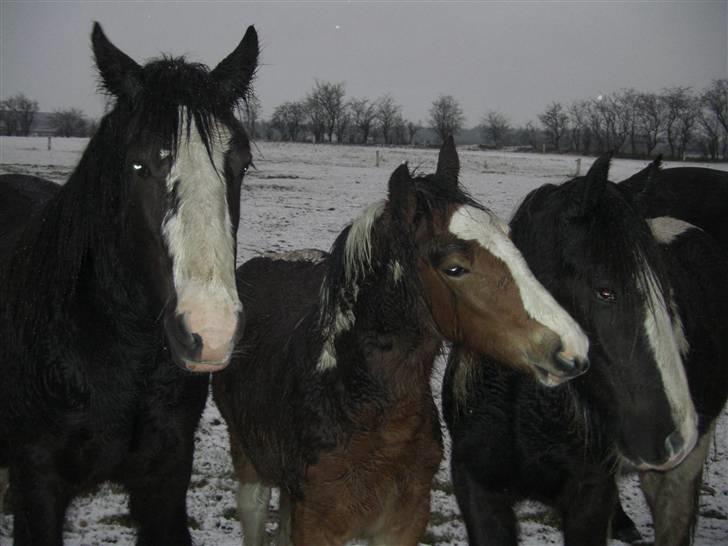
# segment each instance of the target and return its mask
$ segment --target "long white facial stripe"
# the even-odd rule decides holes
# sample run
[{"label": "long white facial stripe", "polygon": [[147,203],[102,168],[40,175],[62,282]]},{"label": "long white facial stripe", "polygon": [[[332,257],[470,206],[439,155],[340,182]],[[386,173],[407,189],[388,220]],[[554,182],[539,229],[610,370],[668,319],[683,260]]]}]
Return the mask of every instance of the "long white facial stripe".
[{"label": "long white facial stripe", "polygon": [[235,260],[233,235],[224,176],[224,150],[231,136],[226,129],[219,127],[215,134],[210,155],[196,127],[193,122],[188,135],[186,131],[182,132],[174,162],[167,180],[168,193],[176,193],[177,209],[169,213],[164,223],[163,230],[173,263],[173,274],[175,287],[178,293],[187,289],[202,290],[218,304],[232,306],[239,310],[240,304],[237,295],[234,273]]},{"label": "long white facial stripe", "polygon": [[637,283],[646,300],[644,309],[645,313],[644,326],[650,348],[653,354],[674,419],[683,437],[687,441],[695,436],[696,415],[689,389],[681,354],[687,354],[689,348],[685,338],[681,321],[677,314],[671,319],[665,298],[659,288],[653,272],[648,268],[647,264],[643,264],[645,271]]},{"label": "long white facial stripe", "polygon": [[499,219],[488,211],[463,204],[452,216],[448,230],[461,239],[477,241],[482,247],[506,264],[518,288],[524,308],[531,317],[553,331],[561,337],[566,355],[573,358],[587,359],[589,344],[588,339],[574,319],[564,310],[534,276],[523,257],[508,236],[507,226]]}]

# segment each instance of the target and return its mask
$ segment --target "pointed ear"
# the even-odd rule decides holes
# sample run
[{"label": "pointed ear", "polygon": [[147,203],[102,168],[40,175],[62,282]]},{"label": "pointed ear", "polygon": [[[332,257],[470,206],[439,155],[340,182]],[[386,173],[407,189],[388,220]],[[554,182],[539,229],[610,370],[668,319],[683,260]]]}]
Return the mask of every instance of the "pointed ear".
[{"label": "pointed ear", "polygon": [[594,162],[584,178],[581,182],[582,186],[578,201],[575,205],[574,215],[581,217],[586,216],[597,204],[601,198],[607,185],[609,168],[612,154],[608,153],[597,158]]},{"label": "pointed ear", "polygon": [[218,64],[211,72],[211,78],[216,81],[226,101],[232,103],[245,98],[249,93],[251,83],[258,65],[259,47],[257,32],[253,26],[249,26],[244,36],[236,49]]},{"label": "pointed ear", "polygon": [[388,193],[388,198],[389,206],[393,220],[407,223],[411,223],[414,216],[416,205],[413,182],[407,164],[403,163],[394,171],[389,180]]},{"label": "pointed ear", "polygon": [[662,154],[659,154],[656,159],[644,168],[630,177],[620,182],[619,185],[624,187],[633,193],[642,192],[648,184],[651,178],[655,177],[661,170],[662,166]]},{"label": "pointed ear", "polygon": [[141,75],[141,67],[133,60],[111,43],[105,35],[99,23],[95,21],[92,33],[92,48],[103,88],[116,97],[124,97],[133,99],[142,88]]},{"label": "pointed ear", "polygon": [[662,175],[662,154],[659,154],[655,160],[647,167],[642,170],[647,172],[643,182],[642,187],[638,194],[634,196],[634,200],[638,207],[641,208],[646,207],[647,204],[657,192],[657,186]]},{"label": "pointed ear", "polygon": [[439,153],[437,167],[435,175],[441,181],[445,183],[449,187],[453,189],[457,188],[460,166],[459,160],[452,135],[450,135],[444,141]]}]

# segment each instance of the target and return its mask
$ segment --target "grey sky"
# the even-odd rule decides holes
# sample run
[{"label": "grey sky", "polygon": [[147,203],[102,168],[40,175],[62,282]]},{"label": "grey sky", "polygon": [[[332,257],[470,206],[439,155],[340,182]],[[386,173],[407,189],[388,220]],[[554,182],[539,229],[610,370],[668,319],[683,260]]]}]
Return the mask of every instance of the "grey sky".
[{"label": "grey sky", "polygon": [[263,46],[256,90],[268,118],[276,104],[303,97],[316,79],[346,83],[347,96],[375,98],[389,92],[403,107],[405,118],[426,122],[431,101],[440,93],[454,95],[463,105],[469,126],[476,124],[488,109],[501,110],[518,124],[534,119],[550,101],[592,97],[627,87],[654,92],[668,86],[684,85],[702,89],[713,79],[728,77],[728,1],[626,2],[230,2],[49,2],[0,0],[0,98],[21,92],[38,101],[41,111],[77,106],[93,117],[101,114],[103,102],[95,92],[95,73],[92,67],[89,39],[92,21],[98,20],[113,43],[139,62],[163,53],[181,54],[214,66],[238,44],[248,24],[255,24]]}]

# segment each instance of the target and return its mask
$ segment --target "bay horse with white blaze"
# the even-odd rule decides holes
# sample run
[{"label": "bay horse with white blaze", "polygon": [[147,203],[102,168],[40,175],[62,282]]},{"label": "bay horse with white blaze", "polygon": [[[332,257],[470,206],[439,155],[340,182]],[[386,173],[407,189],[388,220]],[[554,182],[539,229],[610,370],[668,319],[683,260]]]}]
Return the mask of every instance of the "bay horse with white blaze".
[{"label": "bay horse with white blaze", "polygon": [[234,279],[241,181],[251,158],[248,138],[234,111],[246,97],[258,62],[257,32],[250,26],[237,48],[214,69],[168,56],[141,66],[110,43],[97,23],[92,32],[93,49],[103,88],[116,99],[63,187],[32,177],[12,175],[0,177],[0,374],[0,466],[9,467],[15,545],[62,545],[65,509],[76,494],[107,479],[122,484],[128,492],[131,516],[138,525],[137,544],[191,544],[186,512],[186,491],[191,473],[194,433],[206,399],[210,372],[226,367],[244,321]]},{"label": "bay horse with white blaze", "polygon": [[[544,389],[525,376],[504,370],[490,359],[460,347],[451,353],[444,384],[443,409],[453,442],[452,465],[453,482],[471,545],[516,545],[517,529],[512,505],[521,498],[534,498],[556,507],[562,516],[565,545],[605,546],[618,493],[615,481],[622,459],[639,468],[655,525],[657,546],[689,544],[702,472],[712,427],[728,395],[728,260],[710,235],[681,221],[665,218],[646,221],[633,203],[631,193],[607,180],[609,159],[605,156],[596,161],[587,175],[557,186],[545,185],[528,194],[511,221],[512,237],[538,278],[574,316],[590,337],[590,373],[554,389]],[[618,511],[616,526],[635,535],[624,512]]]},{"label": "bay horse with white blaze", "polygon": [[372,205],[337,237],[330,253],[311,253],[251,259],[237,270],[238,287],[247,312],[248,325],[228,368],[213,378],[213,395],[228,426],[235,474],[240,484],[237,500],[246,546],[265,544],[265,527],[271,485],[281,487],[281,513],[278,544],[335,546],[359,537],[377,545],[416,546],[429,518],[431,482],[442,455],[439,420],[431,392],[430,374],[444,338],[498,358],[504,364],[533,372],[541,381],[554,385],[585,371],[588,342],[579,328],[534,278],[510,240],[504,223],[469,197],[458,185],[459,160],[451,137],[440,150],[436,174],[413,177],[405,164],[392,173],[387,200]]}]

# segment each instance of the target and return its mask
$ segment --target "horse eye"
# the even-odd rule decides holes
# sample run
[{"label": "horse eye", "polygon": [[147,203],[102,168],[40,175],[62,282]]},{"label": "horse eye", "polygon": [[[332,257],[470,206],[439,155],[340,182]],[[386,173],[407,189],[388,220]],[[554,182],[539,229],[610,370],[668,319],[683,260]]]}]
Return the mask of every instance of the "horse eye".
[{"label": "horse eye", "polygon": [[603,301],[608,302],[612,302],[616,301],[616,293],[609,288],[605,287],[601,287],[596,290],[597,297]]},{"label": "horse eye", "polygon": [[443,272],[447,275],[451,277],[458,278],[470,272],[467,269],[458,265],[454,265],[447,268],[443,269]]},{"label": "horse eye", "polygon": [[143,178],[148,177],[150,173],[148,168],[143,163],[137,162],[133,162],[132,167],[133,171],[139,176]]}]

